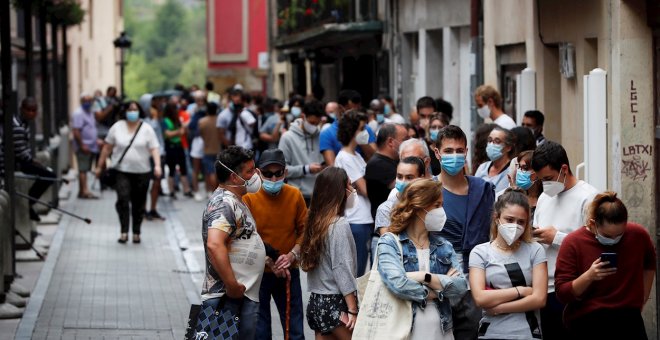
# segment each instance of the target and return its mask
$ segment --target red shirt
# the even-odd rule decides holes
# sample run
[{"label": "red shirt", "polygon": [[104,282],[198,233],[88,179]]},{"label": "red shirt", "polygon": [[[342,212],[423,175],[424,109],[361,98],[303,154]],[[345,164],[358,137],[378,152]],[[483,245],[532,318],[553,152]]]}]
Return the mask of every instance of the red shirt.
[{"label": "red shirt", "polygon": [[[183,109],[179,111],[179,119],[183,126],[187,126],[186,125],[190,120],[190,115],[187,111]],[[182,145],[184,149],[189,149],[188,141],[187,138],[187,134],[183,134],[185,135],[181,136]]]},{"label": "red shirt", "polygon": [[[616,245],[610,246],[601,245],[594,236],[585,226],[569,234],[563,241],[558,254],[555,276],[555,284],[557,296],[560,301],[567,304],[564,314],[565,321],[573,320],[596,310],[607,308],[636,308],[641,310],[644,304],[644,293],[643,272],[647,270],[655,271],[656,265],[655,250],[647,230],[638,224],[628,223],[621,239]],[[576,279],[590,268],[592,264],[604,252],[617,253],[617,273],[598,281],[593,281],[580,298],[576,298],[572,292],[572,281]]]}]

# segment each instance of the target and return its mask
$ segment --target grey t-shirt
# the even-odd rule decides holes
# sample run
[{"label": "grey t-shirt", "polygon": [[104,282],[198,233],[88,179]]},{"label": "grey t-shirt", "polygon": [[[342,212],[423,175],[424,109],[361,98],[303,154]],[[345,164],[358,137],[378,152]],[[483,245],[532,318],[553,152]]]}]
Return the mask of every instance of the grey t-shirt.
[{"label": "grey t-shirt", "polygon": [[[504,254],[489,242],[478,245],[471,251],[469,259],[469,267],[485,269],[486,289],[503,289],[518,286],[533,286],[532,275],[533,267],[547,261],[543,247],[537,242],[522,242],[517,251],[512,254]],[[490,316],[484,313],[480,322],[479,333],[479,339],[532,339],[534,334],[541,335],[539,310],[525,313],[513,313]]]},{"label": "grey t-shirt", "polygon": [[396,195],[395,195],[379,205],[376,212],[375,221],[375,231],[377,232],[379,228],[388,228],[391,223],[391,212],[395,204],[398,203],[398,199]]},{"label": "grey t-shirt", "polygon": [[308,291],[312,293],[321,294],[340,294],[344,296],[357,290],[356,271],[356,249],[354,239],[351,232],[350,225],[344,217],[340,217],[330,225],[325,243],[325,249],[321,254],[318,266],[307,274],[308,286]]}]

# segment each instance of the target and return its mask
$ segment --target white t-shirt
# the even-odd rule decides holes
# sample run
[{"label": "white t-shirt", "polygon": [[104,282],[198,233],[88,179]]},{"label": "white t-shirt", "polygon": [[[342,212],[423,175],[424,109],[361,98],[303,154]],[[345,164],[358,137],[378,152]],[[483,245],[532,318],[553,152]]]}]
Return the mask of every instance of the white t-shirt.
[{"label": "white t-shirt", "polygon": [[390,117],[385,118],[385,122],[388,123],[401,124],[405,124],[406,122],[405,118],[401,115],[397,113],[393,113],[388,116]]},{"label": "white t-shirt", "polygon": [[[253,149],[252,136],[252,130],[256,121],[253,115],[245,108],[240,115],[240,119],[237,119],[236,126],[236,135],[235,144],[246,149]],[[228,130],[232,120],[232,113],[227,107],[218,116],[216,124],[217,127],[225,129],[225,138],[230,141],[232,140],[232,133]]]},{"label": "white t-shirt", "polygon": [[[155,132],[151,126],[146,123],[142,123],[133,143],[126,153],[120,164],[116,168],[120,171],[130,173],[148,173],[152,171],[150,161],[151,149],[159,149],[159,143]],[[135,132],[129,132],[126,120],[121,120],[112,125],[105,139],[106,143],[113,145],[111,160],[113,168],[124,151],[128,146]]]},{"label": "white t-shirt", "polygon": [[516,125],[514,121],[511,117],[506,114],[502,114],[501,116],[494,120],[494,123],[505,129],[511,130],[512,129],[516,127]]},{"label": "white t-shirt", "polygon": [[559,248],[567,234],[583,226],[585,222],[586,210],[599,190],[584,181],[579,181],[574,187],[566,191],[560,193],[554,197],[549,196],[544,193],[539,197],[534,215],[533,226],[543,228],[550,226],[554,227],[558,230],[552,244],[548,245],[543,244],[546,251],[548,262],[548,292],[554,292],[554,276]]},{"label": "white t-shirt", "polygon": [[[334,166],[345,170],[351,183],[355,183],[359,179],[364,177],[366,168],[366,163],[362,157],[356,153],[353,155],[341,149],[335,160]],[[371,205],[369,199],[366,197],[358,194],[354,207],[345,211],[346,220],[351,224],[369,224],[374,222],[371,213]]]}]

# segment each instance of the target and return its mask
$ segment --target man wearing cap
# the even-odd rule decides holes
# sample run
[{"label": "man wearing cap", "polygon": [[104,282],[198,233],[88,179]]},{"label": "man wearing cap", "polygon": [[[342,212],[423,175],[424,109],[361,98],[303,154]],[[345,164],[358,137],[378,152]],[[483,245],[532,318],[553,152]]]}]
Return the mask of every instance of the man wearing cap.
[{"label": "man wearing cap", "polygon": [[307,212],[306,204],[299,189],[284,183],[287,173],[284,153],[278,149],[271,149],[263,152],[259,161],[258,167],[261,173],[262,187],[258,192],[246,194],[242,199],[250,210],[253,216],[260,234],[264,242],[277,250],[280,254],[275,264],[276,269],[289,269],[284,271],[285,276],[278,276],[266,267],[262,280],[259,295],[260,304],[259,317],[257,325],[257,339],[272,339],[270,304],[271,295],[276,303],[282,324],[282,328],[285,329],[285,317],[287,298],[287,290],[286,285],[287,275],[290,279],[290,340],[304,339],[303,326],[303,313],[302,296],[298,263],[300,256],[300,245],[303,235],[303,230]]}]

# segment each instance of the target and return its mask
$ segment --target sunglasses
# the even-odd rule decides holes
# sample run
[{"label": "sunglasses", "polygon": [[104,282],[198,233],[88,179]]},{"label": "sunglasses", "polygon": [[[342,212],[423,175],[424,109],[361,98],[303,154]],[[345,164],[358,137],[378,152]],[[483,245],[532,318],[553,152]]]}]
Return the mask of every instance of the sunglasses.
[{"label": "sunglasses", "polygon": [[282,177],[284,174],[285,170],[283,169],[281,170],[276,172],[264,171],[261,172],[264,178]]}]

